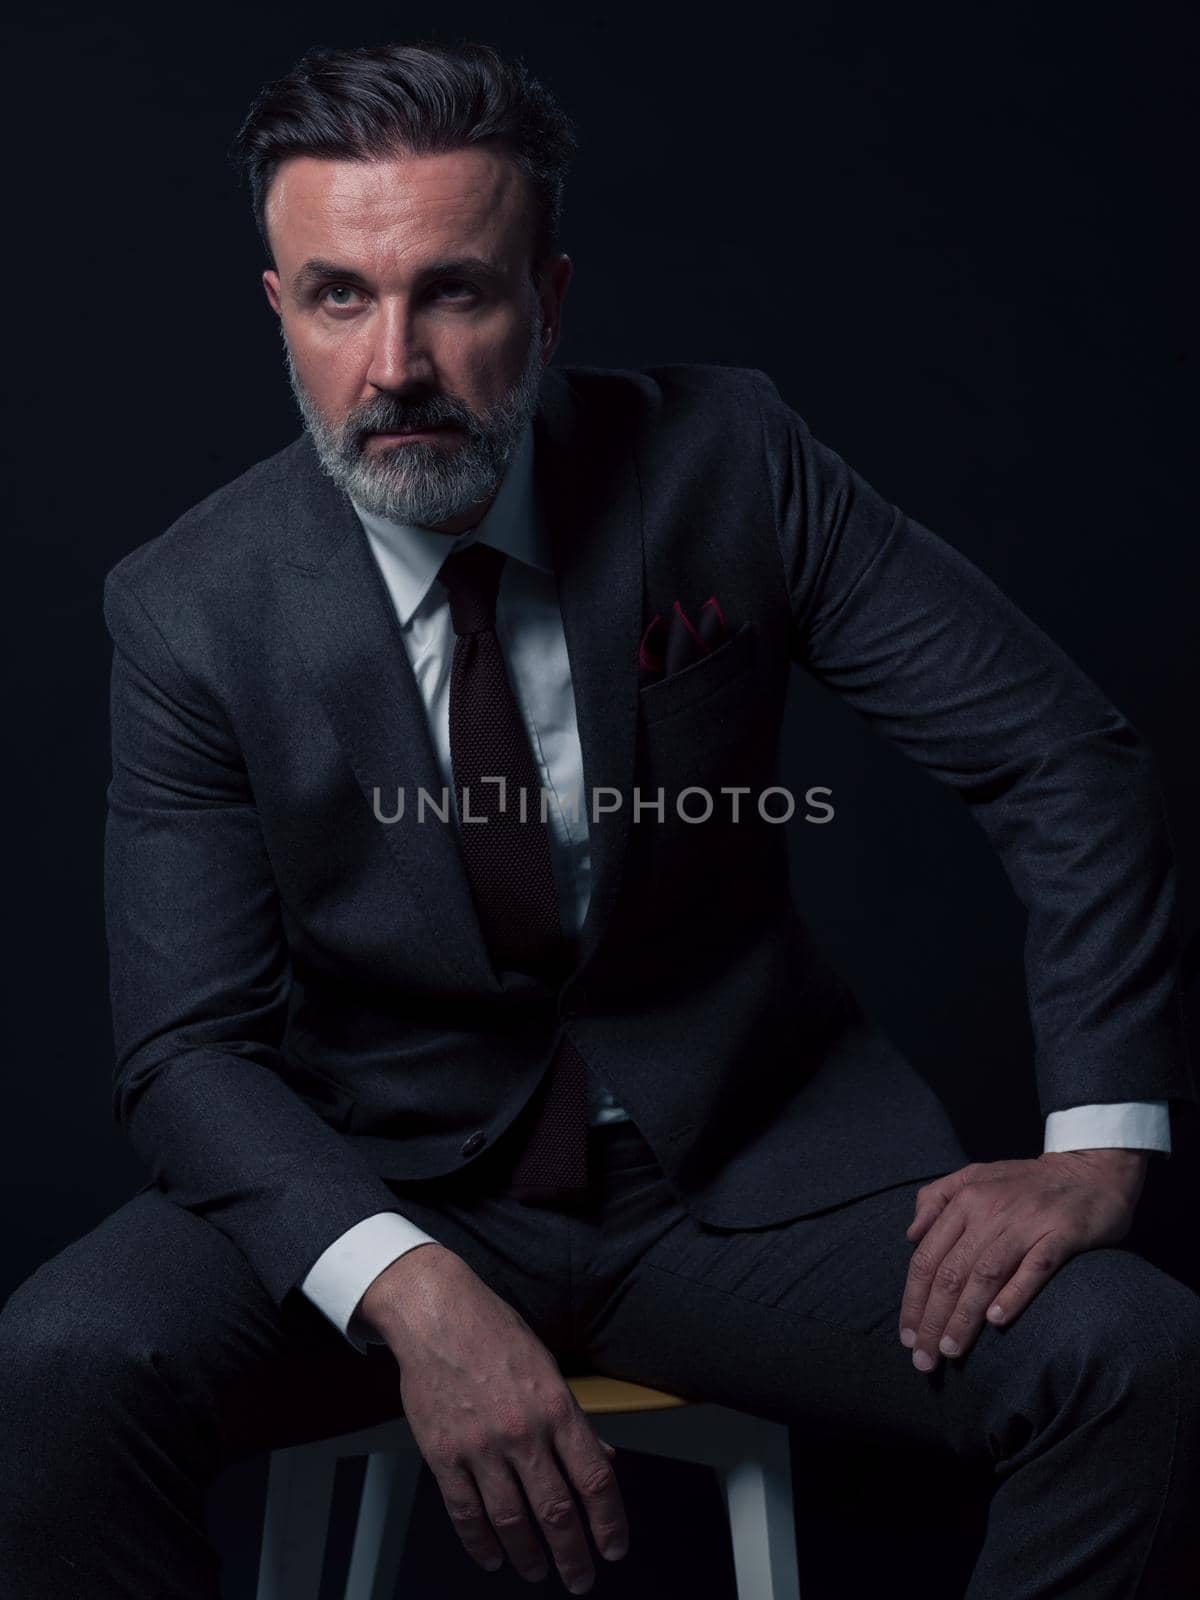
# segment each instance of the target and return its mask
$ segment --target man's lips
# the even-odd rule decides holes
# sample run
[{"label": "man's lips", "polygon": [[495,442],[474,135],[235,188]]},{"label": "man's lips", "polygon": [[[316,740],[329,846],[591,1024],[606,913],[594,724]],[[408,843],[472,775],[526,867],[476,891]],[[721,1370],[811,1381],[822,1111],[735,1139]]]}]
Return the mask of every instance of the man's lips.
[{"label": "man's lips", "polygon": [[388,430],[373,431],[368,434],[369,438],[391,441],[426,437],[434,433],[447,431],[452,428],[452,424],[445,423],[436,425],[428,425],[417,428],[392,431]]}]

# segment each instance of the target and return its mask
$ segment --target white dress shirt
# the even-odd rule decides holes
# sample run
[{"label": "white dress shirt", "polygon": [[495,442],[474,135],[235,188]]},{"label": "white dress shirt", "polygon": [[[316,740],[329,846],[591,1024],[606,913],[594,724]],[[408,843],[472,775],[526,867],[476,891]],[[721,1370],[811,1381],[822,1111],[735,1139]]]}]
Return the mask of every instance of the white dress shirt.
[{"label": "white dress shirt", "polygon": [[[582,786],[582,761],[568,658],[548,540],[533,491],[533,434],[527,425],[491,507],[477,526],[453,538],[420,526],[394,523],[354,505],[392,601],[425,708],[444,782],[454,795],[449,729],[449,682],[455,642],[447,591],[435,575],[450,552],[482,540],[508,553],[497,597],[496,631],[542,784],[549,793],[547,821],[563,932],[578,934],[586,912],[590,887],[587,812]],[[363,1218],[327,1247],[302,1281],[302,1291],[361,1353],[380,1339],[353,1313],[373,1279],[408,1250],[436,1240],[395,1211]],[[1044,1151],[1126,1146],[1171,1153],[1167,1101],[1078,1106],[1050,1113],[1045,1124]],[[629,1119],[606,1088],[589,1072],[589,1119],[592,1124]]]}]

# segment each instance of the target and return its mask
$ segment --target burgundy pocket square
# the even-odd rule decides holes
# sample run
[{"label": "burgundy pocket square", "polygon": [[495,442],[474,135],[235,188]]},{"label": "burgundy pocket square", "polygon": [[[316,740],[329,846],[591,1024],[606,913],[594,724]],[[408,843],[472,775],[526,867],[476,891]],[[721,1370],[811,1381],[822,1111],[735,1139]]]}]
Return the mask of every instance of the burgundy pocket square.
[{"label": "burgundy pocket square", "polygon": [[717,598],[712,594],[700,607],[693,622],[679,600],[674,601],[668,622],[658,613],[643,633],[639,648],[639,665],[652,681],[676,673],[713,651],[728,635],[728,628]]}]

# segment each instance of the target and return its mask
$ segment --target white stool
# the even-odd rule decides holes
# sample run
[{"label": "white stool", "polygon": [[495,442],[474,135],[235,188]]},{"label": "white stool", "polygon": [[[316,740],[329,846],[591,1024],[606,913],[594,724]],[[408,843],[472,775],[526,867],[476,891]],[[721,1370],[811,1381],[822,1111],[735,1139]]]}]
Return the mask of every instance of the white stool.
[{"label": "white stool", "polygon": [[[694,1402],[631,1382],[590,1374],[566,1378],[583,1412],[606,1418],[597,1432],[617,1447],[713,1467],[721,1483],[729,1518],[738,1600],[800,1600],[787,1426],[714,1404]],[[406,1421],[399,1418],[370,1429],[272,1452],[256,1600],[318,1600],[337,1461],[342,1457],[368,1456],[344,1600],[394,1600],[422,1458]]]}]

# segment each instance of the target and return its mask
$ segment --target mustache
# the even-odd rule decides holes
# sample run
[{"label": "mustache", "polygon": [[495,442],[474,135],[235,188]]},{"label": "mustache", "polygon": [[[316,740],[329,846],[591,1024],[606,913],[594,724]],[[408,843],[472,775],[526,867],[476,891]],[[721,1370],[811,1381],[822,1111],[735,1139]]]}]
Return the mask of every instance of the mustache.
[{"label": "mustache", "polygon": [[391,405],[366,412],[350,424],[349,434],[364,439],[371,434],[412,431],[449,425],[471,430],[474,419],[463,414],[462,408],[433,403],[428,405],[401,408]]}]

